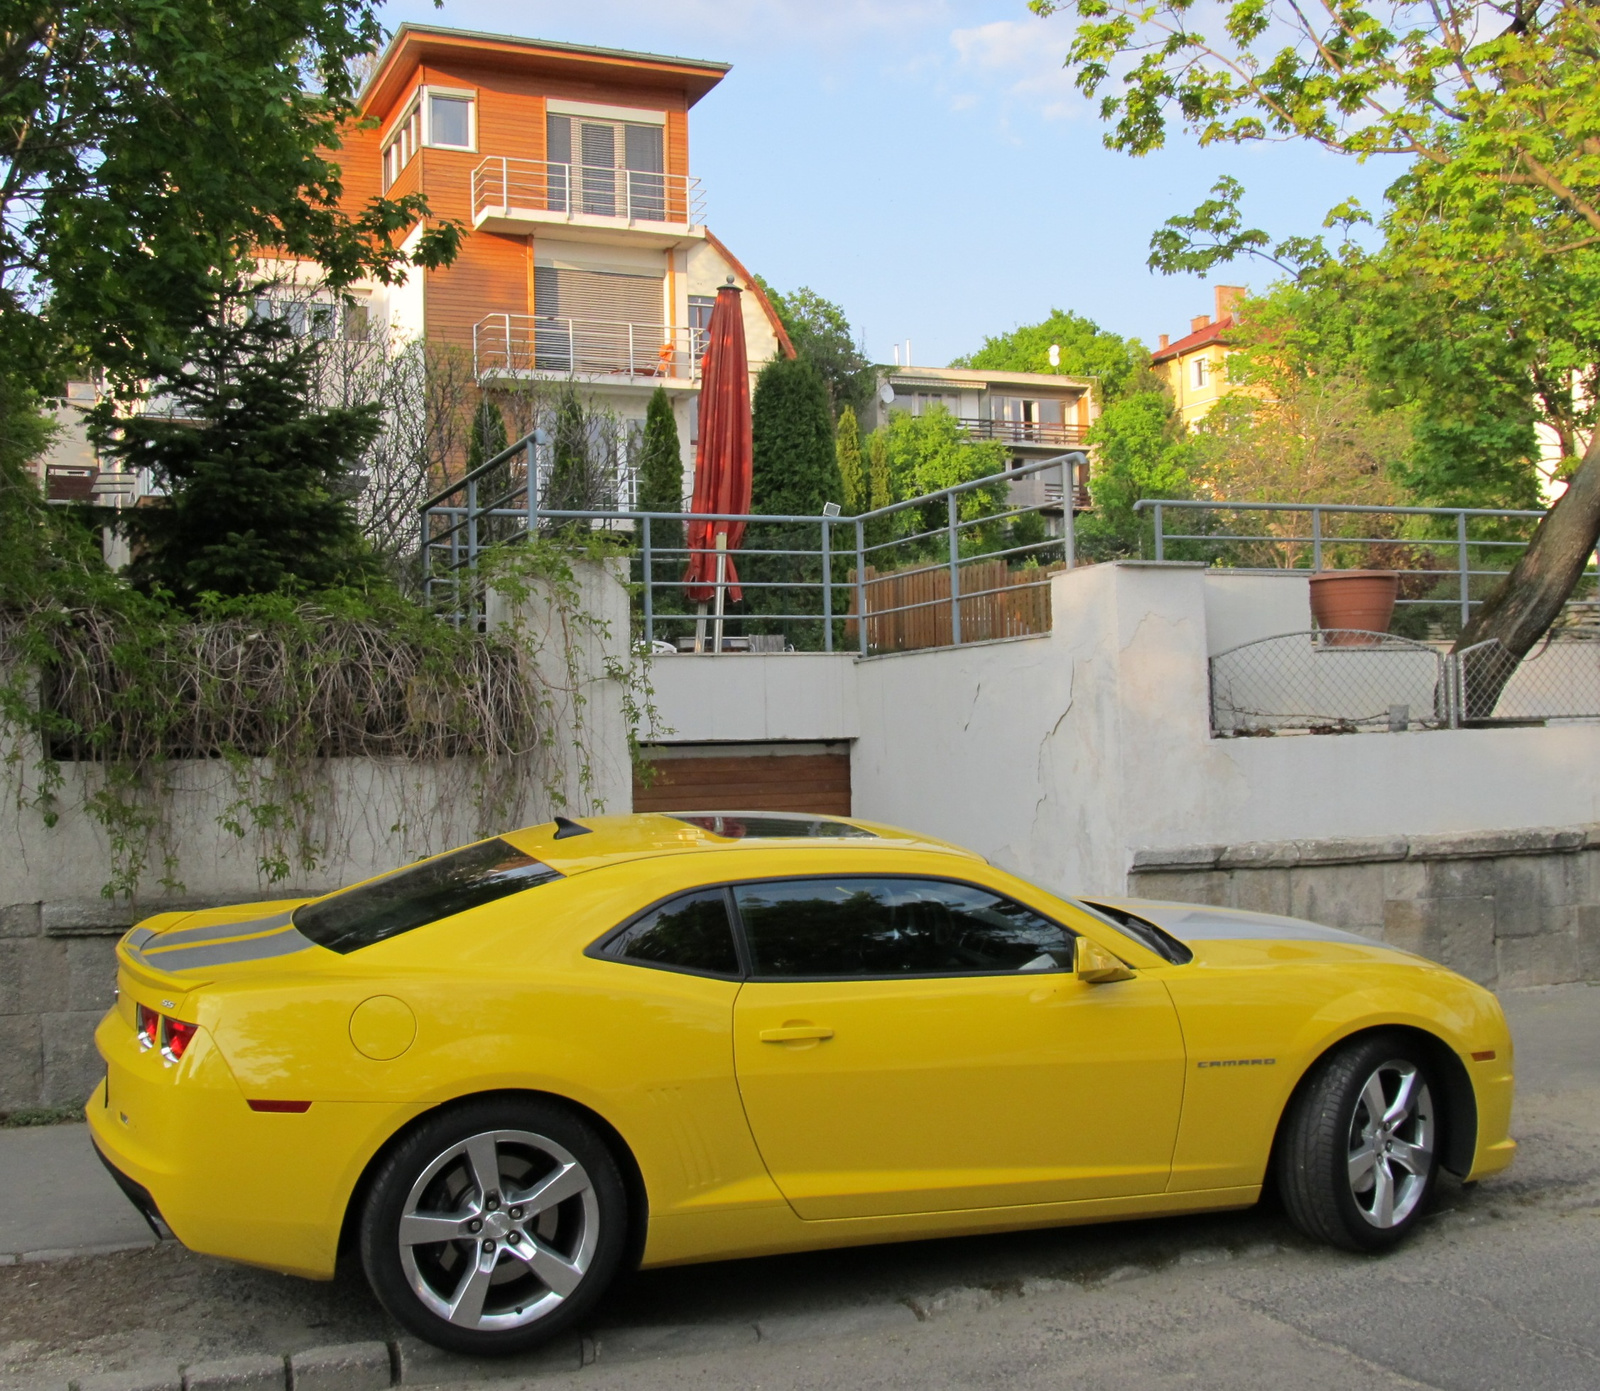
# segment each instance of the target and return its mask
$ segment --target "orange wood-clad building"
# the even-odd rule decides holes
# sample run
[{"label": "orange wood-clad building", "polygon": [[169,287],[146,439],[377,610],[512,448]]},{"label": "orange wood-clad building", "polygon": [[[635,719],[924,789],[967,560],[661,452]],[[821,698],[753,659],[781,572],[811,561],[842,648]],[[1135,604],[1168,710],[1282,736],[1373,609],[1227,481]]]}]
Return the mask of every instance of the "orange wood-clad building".
[{"label": "orange wood-clad building", "polygon": [[727,64],[408,24],[397,32],[362,92],[362,109],[377,125],[350,133],[339,155],[347,203],[356,207],[379,193],[423,193],[433,218],[454,220],[467,230],[458,259],[448,268],[412,274],[403,286],[366,286],[369,322],[385,325],[396,338],[449,342],[471,352],[479,385],[505,391],[574,378],[626,420],[642,419],[650,392],[663,385],[673,398],[688,465],[695,431],[701,337],[716,291],[730,276],[742,289],[752,371],[778,353],[792,353],[776,313],[749,273],[705,225],[703,195],[690,163],[689,112],[728,72]]}]

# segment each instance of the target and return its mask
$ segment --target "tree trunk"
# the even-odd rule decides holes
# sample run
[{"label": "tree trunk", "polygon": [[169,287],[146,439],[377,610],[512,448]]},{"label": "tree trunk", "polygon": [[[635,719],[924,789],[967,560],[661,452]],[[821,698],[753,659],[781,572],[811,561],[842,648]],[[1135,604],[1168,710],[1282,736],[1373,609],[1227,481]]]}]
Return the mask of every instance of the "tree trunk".
[{"label": "tree trunk", "polygon": [[1469,655],[1462,664],[1465,713],[1468,719],[1488,719],[1517,664],[1552,625],[1580,579],[1600,537],[1600,433],[1598,429],[1567,489],[1539,525],[1528,547],[1504,580],[1477,609],[1452,648],[1458,652],[1497,639],[1501,649],[1490,648]]}]

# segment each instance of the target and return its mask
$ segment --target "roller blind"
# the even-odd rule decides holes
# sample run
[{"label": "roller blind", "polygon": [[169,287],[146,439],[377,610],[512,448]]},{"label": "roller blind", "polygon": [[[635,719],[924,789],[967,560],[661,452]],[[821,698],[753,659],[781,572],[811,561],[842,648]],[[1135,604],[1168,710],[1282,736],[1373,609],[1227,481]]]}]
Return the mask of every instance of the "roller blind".
[{"label": "roller blind", "polygon": [[662,277],[550,267],[535,267],[535,312],[537,316],[612,321],[656,325],[663,324]]}]

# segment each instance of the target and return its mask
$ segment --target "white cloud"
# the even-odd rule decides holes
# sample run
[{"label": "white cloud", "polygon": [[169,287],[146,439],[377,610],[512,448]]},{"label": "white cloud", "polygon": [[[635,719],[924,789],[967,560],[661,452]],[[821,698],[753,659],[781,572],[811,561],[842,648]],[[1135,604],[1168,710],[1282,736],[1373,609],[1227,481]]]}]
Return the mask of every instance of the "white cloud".
[{"label": "white cloud", "polygon": [[974,78],[995,92],[1006,107],[1020,106],[1045,119],[1061,119],[1073,116],[1084,108],[1063,65],[1066,32],[1060,27],[1032,20],[1002,20],[950,32],[949,41],[956,54],[956,67],[969,82]]}]

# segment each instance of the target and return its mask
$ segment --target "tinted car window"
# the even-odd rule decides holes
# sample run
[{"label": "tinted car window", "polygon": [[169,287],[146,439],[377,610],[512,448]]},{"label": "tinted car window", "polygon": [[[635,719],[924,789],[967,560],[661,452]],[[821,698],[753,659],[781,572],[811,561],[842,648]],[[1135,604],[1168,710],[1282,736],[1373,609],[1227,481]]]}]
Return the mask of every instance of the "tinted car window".
[{"label": "tinted car window", "polygon": [[674,818],[716,835],[732,839],[779,838],[876,838],[875,833],[847,822],[819,817],[773,813],[746,814],[730,813],[708,813],[704,814],[680,814]]},{"label": "tinted car window", "polygon": [[933,975],[1052,970],[1071,967],[1073,938],[1065,929],[1020,904],[971,885],[943,881],[894,878],[839,877],[742,885],[734,889],[757,976],[819,978],[823,977]]},{"label": "tinted car window", "polygon": [[647,965],[720,975],[739,976],[740,968],[723,889],[718,888],[681,895],[646,912],[606,943],[603,954],[619,959]]},{"label": "tinted car window", "polygon": [[342,891],[294,910],[293,924],[305,936],[328,949],[344,954],[560,877],[553,869],[499,838],[446,854],[396,872],[374,882]]}]

